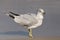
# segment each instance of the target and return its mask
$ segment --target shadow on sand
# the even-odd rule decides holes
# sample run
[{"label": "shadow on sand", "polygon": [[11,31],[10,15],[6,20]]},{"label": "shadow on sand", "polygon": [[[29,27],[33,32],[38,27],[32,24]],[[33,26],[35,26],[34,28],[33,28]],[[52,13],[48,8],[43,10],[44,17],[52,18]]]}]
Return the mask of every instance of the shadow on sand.
[{"label": "shadow on sand", "polygon": [[17,35],[28,36],[28,32],[22,31],[10,31],[1,33],[0,34],[7,35]]}]

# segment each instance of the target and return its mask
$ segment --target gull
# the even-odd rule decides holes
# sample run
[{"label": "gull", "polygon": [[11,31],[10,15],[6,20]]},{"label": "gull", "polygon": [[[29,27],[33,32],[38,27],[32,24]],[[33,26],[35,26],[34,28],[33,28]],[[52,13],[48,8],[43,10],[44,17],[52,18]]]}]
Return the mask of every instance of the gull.
[{"label": "gull", "polygon": [[31,37],[33,37],[32,34],[32,29],[39,27],[42,25],[45,13],[45,11],[43,9],[39,8],[36,14],[31,13],[27,14],[16,14],[10,11],[10,12],[6,14],[6,15],[10,17],[17,23],[23,26],[28,29],[29,35],[29,37],[33,38]]}]

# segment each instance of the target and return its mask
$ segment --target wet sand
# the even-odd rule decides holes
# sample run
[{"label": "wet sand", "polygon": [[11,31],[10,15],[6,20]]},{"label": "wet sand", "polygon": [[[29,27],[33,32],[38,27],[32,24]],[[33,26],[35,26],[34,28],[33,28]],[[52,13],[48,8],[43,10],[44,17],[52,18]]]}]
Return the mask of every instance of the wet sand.
[{"label": "wet sand", "polygon": [[24,36],[22,37],[14,36],[16,37],[3,37],[1,38],[0,36],[0,40],[60,40],[60,36],[55,36],[43,37],[35,37],[31,39],[29,39],[29,38]]}]

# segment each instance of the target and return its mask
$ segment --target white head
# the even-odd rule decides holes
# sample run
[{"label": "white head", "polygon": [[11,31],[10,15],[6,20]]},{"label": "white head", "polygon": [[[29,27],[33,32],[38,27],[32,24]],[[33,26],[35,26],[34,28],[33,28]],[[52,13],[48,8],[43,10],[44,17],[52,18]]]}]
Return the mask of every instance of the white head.
[{"label": "white head", "polygon": [[39,8],[37,14],[37,18],[39,19],[43,19],[45,14],[45,11],[43,9]]},{"label": "white head", "polygon": [[38,11],[39,12],[43,14],[44,15],[45,15],[45,11],[43,9],[39,8]]}]

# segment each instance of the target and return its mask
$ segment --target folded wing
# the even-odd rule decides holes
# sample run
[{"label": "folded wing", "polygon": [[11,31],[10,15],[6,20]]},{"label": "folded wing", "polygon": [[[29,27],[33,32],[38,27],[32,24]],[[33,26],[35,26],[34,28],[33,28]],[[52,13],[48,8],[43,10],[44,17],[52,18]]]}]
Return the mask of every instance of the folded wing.
[{"label": "folded wing", "polygon": [[15,18],[15,22],[20,23],[22,25],[32,25],[36,23],[37,23],[37,19],[33,16],[28,14],[23,14],[25,15],[17,16],[17,18]]}]

